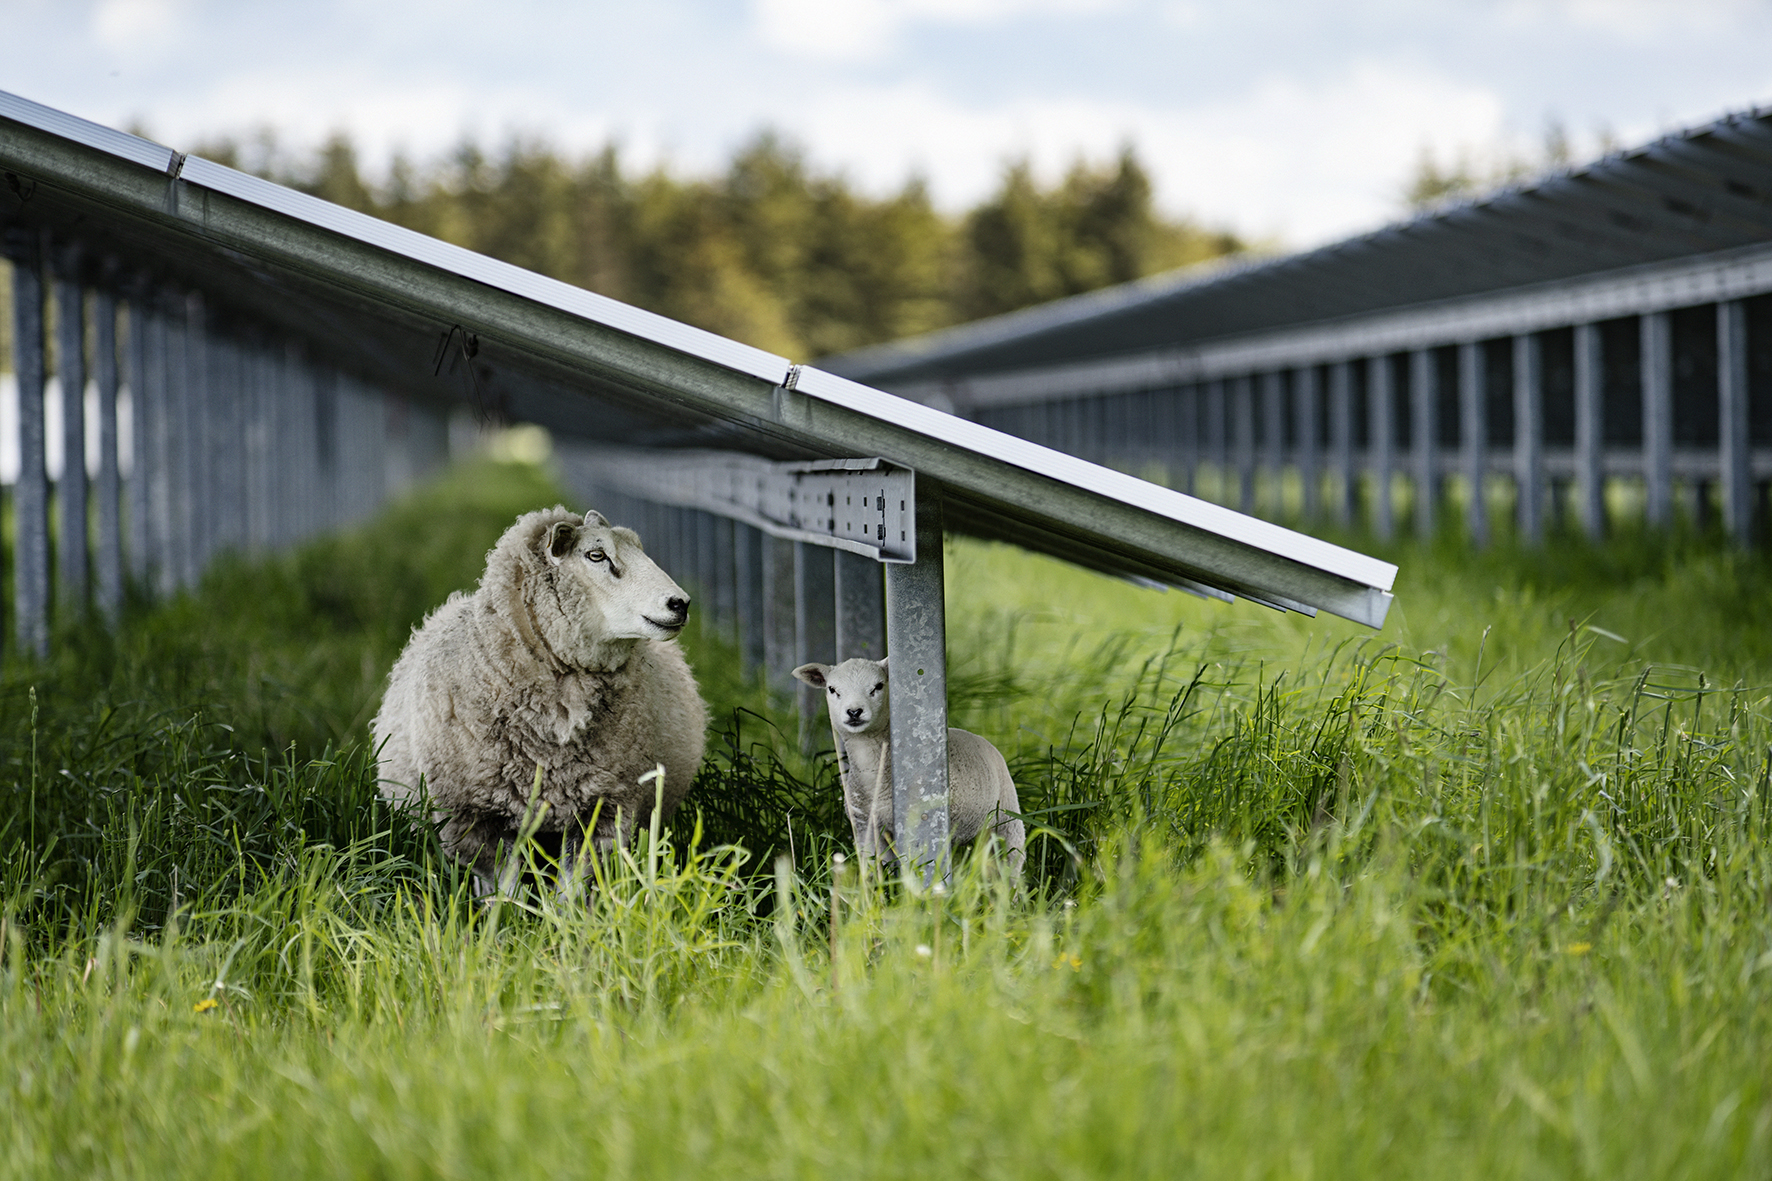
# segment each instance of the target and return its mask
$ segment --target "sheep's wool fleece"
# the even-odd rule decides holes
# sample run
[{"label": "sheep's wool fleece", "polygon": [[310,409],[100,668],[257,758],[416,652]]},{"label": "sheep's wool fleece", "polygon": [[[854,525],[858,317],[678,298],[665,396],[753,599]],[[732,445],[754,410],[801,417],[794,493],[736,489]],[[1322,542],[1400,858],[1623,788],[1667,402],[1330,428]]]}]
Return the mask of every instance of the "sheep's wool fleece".
[{"label": "sheep's wool fleece", "polygon": [[[582,620],[566,618],[570,595],[563,595],[543,549],[555,523],[584,524],[579,516],[557,507],[520,517],[490,552],[479,587],[473,594],[455,593],[418,628],[391,672],[382,708],[373,722],[383,795],[398,803],[415,799],[423,779],[447,850],[482,869],[490,868],[499,841],[512,838],[528,807],[538,764],[542,769],[539,797],[549,805],[540,830],[557,832],[588,824],[601,800],[594,836],[605,848],[650,820],[656,785],[638,780],[661,763],[665,768],[663,818],[668,818],[690,786],[703,754],[706,710],[678,643],[649,639],[600,643],[583,635]],[[615,530],[636,547],[639,540],[626,530]]]}]

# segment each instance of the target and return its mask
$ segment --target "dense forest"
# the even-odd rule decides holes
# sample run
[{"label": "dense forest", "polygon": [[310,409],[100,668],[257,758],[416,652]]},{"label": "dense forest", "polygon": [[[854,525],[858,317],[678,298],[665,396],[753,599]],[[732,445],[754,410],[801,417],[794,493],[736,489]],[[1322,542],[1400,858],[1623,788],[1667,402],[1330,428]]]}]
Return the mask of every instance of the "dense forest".
[{"label": "dense forest", "polygon": [[471,141],[425,164],[397,157],[386,170],[367,169],[350,139],[338,135],[308,157],[286,153],[272,136],[209,142],[198,153],[339,203],[604,294],[797,359],[814,358],[1012,310],[1247,249],[1233,232],[1163,215],[1155,208],[1150,178],[1131,146],[1107,163],[1078,160],[1056,184],[1043,186],[1025,160],[1007,163],[995,194],[957,218],[938,211],[916,178],[884,198],[863,193],[841,173],[819,170],[795,144],[767,132],[740,148],[720,175],[690,179],[661,168],[632,171],[613,146],[576,158],[536,139],[514,138],[492,151]]}]

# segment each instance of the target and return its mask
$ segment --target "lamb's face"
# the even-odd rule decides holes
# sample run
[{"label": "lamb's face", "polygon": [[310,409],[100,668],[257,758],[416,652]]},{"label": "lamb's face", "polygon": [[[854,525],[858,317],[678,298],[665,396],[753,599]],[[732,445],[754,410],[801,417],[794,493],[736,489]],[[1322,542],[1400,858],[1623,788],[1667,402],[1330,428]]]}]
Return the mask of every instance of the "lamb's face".
[{"label": "lamb's face", "polygon": [[688,621],[689,595],[643,552],[638,536],[629,529],[611,526],[600,514],[590,512],[581,527],[565,521],[555,524],[543,540],[543,553],[560,583],[562,604],[573,604],[585,636],[594,641],[674,638]]},{"label": "lamb's face", "polygon": [[889,724],[889,682],[887,662],[853,658],[837,665],[807,664],[795,669],[794,676],[808,684],[823,689],[832,721],[842,733],[861,734],[885,732]]}]

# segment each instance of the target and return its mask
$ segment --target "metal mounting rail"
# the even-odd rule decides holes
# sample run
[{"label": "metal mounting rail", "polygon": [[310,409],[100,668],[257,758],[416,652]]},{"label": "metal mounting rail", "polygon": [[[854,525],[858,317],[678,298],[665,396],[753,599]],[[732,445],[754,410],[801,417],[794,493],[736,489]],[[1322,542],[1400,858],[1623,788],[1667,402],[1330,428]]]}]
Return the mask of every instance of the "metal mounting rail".
[{"label": "metal mounting rail", "polygon": [[886,563],[916,562],[915,472],[879,458],[850,458],[818,461],[772,462],[740,453],[711,451],[660,451],[578,445],[570,446],[571,462],[582,465],[587,482],[661,504],[697,509],[752,525],[773,537],[852,552]]}]

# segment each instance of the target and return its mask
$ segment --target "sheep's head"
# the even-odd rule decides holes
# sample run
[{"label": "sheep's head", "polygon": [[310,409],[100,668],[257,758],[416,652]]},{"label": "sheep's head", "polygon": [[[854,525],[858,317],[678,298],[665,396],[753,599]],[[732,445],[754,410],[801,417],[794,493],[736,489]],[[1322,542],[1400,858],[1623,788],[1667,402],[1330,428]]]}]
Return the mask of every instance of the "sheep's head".
[{"label": "sheep's head", "polygon": [[800,666],[792,672],[795,677],[805,683],[824,690],[831,719],[840,732],[847,734],[883,733],[889,725],[889,679],[887,662],[853,658],[834,666],[815,663]]},{"label": "sheep's head", "polygon": [[614,526],[593,510],[582,518],[557,519],[541,530],[537,540],[539,555],[549,572],[562,618],[548,621],[565,633],[549,640],[565,644],[585,667],[594,667],[601,663],[595,656],[609,641],[667,640],[676,637],[688,619],[689,595],[646,555],[634,531]]}]

